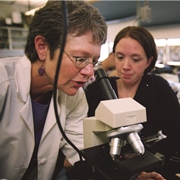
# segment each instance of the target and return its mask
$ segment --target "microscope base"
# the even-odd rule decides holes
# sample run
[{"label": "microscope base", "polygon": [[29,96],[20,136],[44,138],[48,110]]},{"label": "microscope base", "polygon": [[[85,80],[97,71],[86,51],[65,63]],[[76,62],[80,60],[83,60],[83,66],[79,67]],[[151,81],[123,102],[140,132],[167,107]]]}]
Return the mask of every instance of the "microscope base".
[{"label": "microscope base", "polygon": [[164,160],[162,155],[158,153],[154,154],[150,153],[151,152],[146,151],[144,155],[140,156],[135,155],[134,151],[128,149],[128,147],[126,148],[121,148],[125,150],[125,151],[122,150],[122,154],[120,158],[116,161],[113,161],[110,155],[109,154],[109,144],[104,144],[102,145],[101,145],[85,149],[81,151],[82,155],[88,163],[92,165],[99,176],[98,179],[107,180],[119,180],[119,179],[123,180],[127,180],[134,175],[142,171],[148,171],[160,167],[164,164]]}]

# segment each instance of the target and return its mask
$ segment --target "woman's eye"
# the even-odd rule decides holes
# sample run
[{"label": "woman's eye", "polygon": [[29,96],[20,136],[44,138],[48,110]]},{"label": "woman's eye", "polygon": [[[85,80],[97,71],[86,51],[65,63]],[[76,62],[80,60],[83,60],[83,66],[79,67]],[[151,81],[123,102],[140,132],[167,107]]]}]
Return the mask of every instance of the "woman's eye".
[{"label": "woman's eye", "polygon": [[123,56],[117,56],[117,59],[121,60],[122,58],[123,60]]},{"label": "woman's eye", "polygon": [[74,57],[76,58],[76,61],[82,62],[82,63],[87,61],[87,58]]},{"label": "woman's eye", "polygon": [[140,60],[138,59],[133,59],[134,62],[138,62]]}]

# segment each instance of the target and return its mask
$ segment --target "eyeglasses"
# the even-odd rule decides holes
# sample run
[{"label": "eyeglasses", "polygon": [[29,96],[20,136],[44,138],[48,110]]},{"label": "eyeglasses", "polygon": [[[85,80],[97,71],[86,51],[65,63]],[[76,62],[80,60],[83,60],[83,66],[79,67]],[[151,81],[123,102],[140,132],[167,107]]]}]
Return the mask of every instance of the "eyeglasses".
[{"label": "eyeglasses", "polygon": [[93,69],[95,69],[95,70],[101,66],[102,62],[98,61],[90,62],[90,59],[88,58],[76,57],[69,55],[65,50],[64,53],[68,56],[70,60],[74,62],[75,66],[79,68],[83,68],[87,66],[88,64],[92,64],[93,65]]}]

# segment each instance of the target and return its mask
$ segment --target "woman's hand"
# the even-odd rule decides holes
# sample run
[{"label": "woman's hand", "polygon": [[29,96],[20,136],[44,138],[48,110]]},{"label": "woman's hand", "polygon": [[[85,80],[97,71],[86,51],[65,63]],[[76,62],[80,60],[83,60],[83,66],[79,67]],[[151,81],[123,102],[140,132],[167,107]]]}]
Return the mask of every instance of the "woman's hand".
[{"label": "woman's hand", "polygon": [[165,180],[161,175],[155,172],[143,172],[140,174],[139,175],[136,179],[137,180]]}]

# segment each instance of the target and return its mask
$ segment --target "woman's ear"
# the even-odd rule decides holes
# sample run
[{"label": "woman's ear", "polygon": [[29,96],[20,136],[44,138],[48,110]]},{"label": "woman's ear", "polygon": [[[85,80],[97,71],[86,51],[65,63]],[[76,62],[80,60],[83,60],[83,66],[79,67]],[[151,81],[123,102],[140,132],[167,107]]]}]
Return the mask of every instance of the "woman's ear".
[{"label": "woman's ear", "polygon": [[46,42],[44,37],[39,35],[37,37],[36,35],[34,42],[36,51],[40,60],[42,60],[42,61],[46,59],[47,51],[48,45],[47,47],[47,42]]},{"label": "woman's ear", "polygon": [[153,60],[154,58],[152,55],[148,60],[147,67],[149,67],[149,66]]}]

